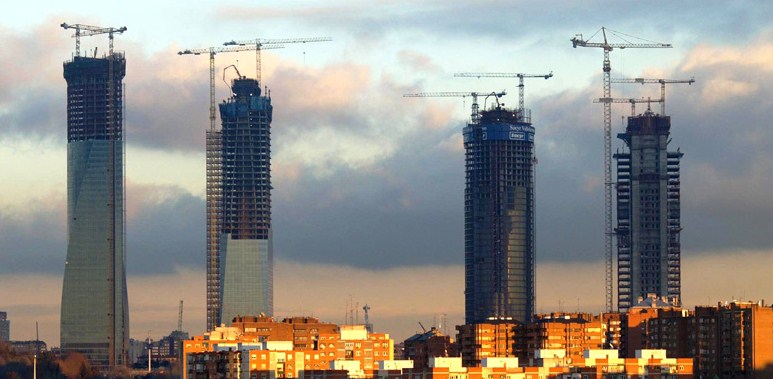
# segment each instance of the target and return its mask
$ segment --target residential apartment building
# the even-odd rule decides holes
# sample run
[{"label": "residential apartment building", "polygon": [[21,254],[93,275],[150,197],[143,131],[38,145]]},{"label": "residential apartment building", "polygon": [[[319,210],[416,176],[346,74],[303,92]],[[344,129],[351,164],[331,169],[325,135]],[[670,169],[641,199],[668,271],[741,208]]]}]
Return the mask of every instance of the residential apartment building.
[{"label": "residential apartment building", "polygon": [[697,374],[703,377],[742,378],[773,378],[773,309],[762,302],[734,302],[719,303],[716,307],[696,307],[694,327],[696,349],[695,362]]},{"label": "residential apartment building", "polygon": [[[360,373],[370,372],[378,369],[380,361],[393,360],[394,341],[386,333],[368,333],[364,325],[342,325],[333,332],[322,331],[315,335],[310,335],[315,323],[304,323],[299,320],[317,320],[312,318],[289,318],[282,322],[266,322],[266,318],[254,317],[245,317],[240,319],[230,327],[219,327],[212,331],[184,342],[184,371],[189,378],[204,377],[211,372],[239,372],[238,377],[261,378],[299,378],[303,372],[334,369]],[[299,343],[293,335],[287,333],[288,327],[298,333],[296,337],[307,337],[314,340],[312,344]],[[310,326],[310,328],[293,328],[293,324]],[[331,324],[318,323],[318,331],[321,325],[326,328]]]},{"label": "residential apartment building", "polygon": [[536,359],[535,352],[542,349],[564,351],[565,363],[570,364],[581,361],[585,350],[594,350],[603,349],[606,341],[606,329],[600,317],[589,314],[579,313],[568,314],[564,313],[554,313],[550,314],[536,315],[533,322],[529,323],[526,328],[526,334],[528,350],[526,355],[531,363]]},{"label": "residential apartment building", "polygon": [[501,321],[501,322],[467,324],[457,326],[457,341],[463,365],[467,367],[480,366],[485,358],[523,357],[523,353],[526,349],[525,342],[525,324]]}]

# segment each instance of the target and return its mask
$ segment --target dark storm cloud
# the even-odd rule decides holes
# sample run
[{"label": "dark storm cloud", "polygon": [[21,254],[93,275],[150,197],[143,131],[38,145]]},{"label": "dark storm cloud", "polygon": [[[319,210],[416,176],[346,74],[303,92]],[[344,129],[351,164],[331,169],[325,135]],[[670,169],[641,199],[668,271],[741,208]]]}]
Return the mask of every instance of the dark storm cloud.
[{"label": "dark storm cloud", "polygon": [[[438,146],[438,142],[460,132],[462,124],[454,122],[444,129],[424,130],[411,135],[400,141],[399,153],[384,161],[362,170],[341,169],[331,176],[318,177],[310,170],[305,170],[295,183],[276,182],[274,216],[277,257],[289,260],[352,265],[371,268],[434,264],[461,264],[463,255],[463,153]],[[283,194],[283,185],[293,186],[291,194]]]},{"label": "dark storm cloud", "polygon": [[[137,203],[127,220],[127,270],[130,275],[148,275],[173,272],[177,269],[188,267],[193,268],[205,267],[205,205],[203,200],[183,191],[167,188],[138,188],[132,194],[131,187],[127,189],[127,203]],[[160,200],[146,201],[144,197],[155,192],[164,194]]]},{"label": "dark storm cloud", "polygon": [[14,111],[0,113],[0,125],[3,125],[3,133],[13,134],[36,137],[54,137],[60,140],[66,140],[66,118],[65,93],[58,87],[56,91],[46,86],[38,86],[20,91],[19,96],[3,104]]},{"label": "dark storm cloud", "polygon": [[65,209],[59,205],[50,207],[41,207],[23,215],[16,215],[5,212],[0,212],[0,274],[6,274],[26,272],[34,272],[50,274],[59,274],[63,272],[67,248],[66,233]]},{"label": "dark storm cloud", "polygon": [[[204,267],[204,238],[205,224],[203,200],[181,190],[165,187],[131,185],[127,186],[127,272],[133,275],[145,275],[174,272],[178,269]],[[67,233],[65,200],[61,198],[61,204],[39,204],[38,209],[19,216],[8,212],[0,212],[0,273],[35,273],[62,274],[67,251]]]}]

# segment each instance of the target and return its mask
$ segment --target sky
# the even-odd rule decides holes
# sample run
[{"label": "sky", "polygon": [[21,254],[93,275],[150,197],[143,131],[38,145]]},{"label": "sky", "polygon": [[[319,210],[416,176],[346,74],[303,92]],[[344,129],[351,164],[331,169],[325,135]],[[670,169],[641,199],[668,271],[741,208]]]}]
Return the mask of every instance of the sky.
[{"label": "sky", "polygon": [[[592,100],[601,96],[601,49],[573,48],[569,40],[577,34],[589,39],[603,26],[623,34],[612,42],[654,41],[674,44],[672,49],[624,49],[611,52],[612,77],[695,79],[695,84],[667,86],[667,112],[672,118],[672,147],[682,150],[683,300],[687,307],[725,300],[770,298],[773,291],[767,268],[773,266],[773,127],[773,22],[773,3],[744,1],[658,1],[635,5],[617,1],[438,1],[434,0],[350,1],[84,1],[8,3],[0,4],[0,45],[5,46],[0,58],[0,310],[9,312],[12,339],[35,339],[35,321],[39,322],[41,339],[56,347],[59,341],[59,312],[66,245],[66,88],[61,65],[74,53],[73,33],[58,26],[63,22],[128,28],[114,43],[127,56],[126,107],[127,264],[132,338],[161,337],[176,328],[178,301],[184,300],[184,329],[196,334],[204,332],[205,201],[204,138],[208,122],[207,57],[175,54],[182,49],[214,47],[233,39],[331,37],[331,42],[295,44],[262,53],[262,77],[273,98],[272,159],[274,242],[276,263],[275,314],[279,317],[310,314],[330,322],[344,322],[348,304],[368,305],[375,328],[400,340],[445,316],[448,330],[463,322],[463,214],[464,158],[461,129],[469,119],[470,98],[404,98],[402,94],[433,91],[508,91],[504,103],[517,105],[516,79],[453,78],[456,72],[553,72],[554,78],[526,80],[526,103],[536,129],[537,179],[537,311],[565,310],[600,312],[604,305],[603,244],[603,155],[602,108]],[[219,102],[228,96],[226,66],[236,65],[243,75],[254,76],[255,54],[244,52],[216,56],[216,96]],[[658,86],[621,84],[612,87],[614,97],[659,98]],[[622,131],[630,106],[613,107],[613,136]],[[82,51],[107,51],[105,36],[82,39]],[[613,140],[613,149],[622,149],[622,141]]]}]

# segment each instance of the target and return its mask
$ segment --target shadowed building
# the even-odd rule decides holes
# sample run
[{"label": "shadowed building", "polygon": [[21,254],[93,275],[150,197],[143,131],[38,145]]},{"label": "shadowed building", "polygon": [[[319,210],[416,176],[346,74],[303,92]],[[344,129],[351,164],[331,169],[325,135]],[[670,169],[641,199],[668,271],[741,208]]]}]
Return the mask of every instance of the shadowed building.
[{"label": "shadowed building", "polygon": [[535,287],[534,172],[534,130],[528,116],[520,115],[514,110],[499,107],[481,113],[480,121],[469,124],[463,131],[464,137],[466,176],[465,199],[465,319],[467,324],[491,322],[497,320],[508,322],[528,322],[534,312]]},{"label": "shadowed building", "polygon": [[624,312],[634,305],[635,299],[654,294],[678,305],[681,298],[680,234],[681,230],[680,211],[680,181],[679,162],[683,154],[678,151],[668,151],[671,121],[669,116],[657,115],[649,111],[635,117],[629,117],[626,132],[617,135],[626,145],[627,151],[615,154],[617,162],[617,226],[616,231],[618,243],[618,310]]},{"label": "shadowed building", "polygon": [[267,96],[262,96],[259,84],[256,80],[243,77],[232,81],[233,96],[219,105],[222,122],[220,141],[220,228],[218,252],[219,264],[220,322],[228,322],[239,315],[273,314],[273,253],[271,219],[270,128],[272,117],[271,99]]},{"label": "shadowed building", "polygon": [[124,173],[123,102],[122,80],[125,75],[125,60],[123,54],[117,53],[103,58],[90,58],[78,56],[64,64],[64,77],[67,82],[68,200],[68,245],[63,284],[61,311],[61,348],[63,352],[76,351],[86,354],[94,366],[107,367],[110,362],[110,340],[114,341],[114,362],[118,365],[125,365],[129,331],[128,306],[125,272],[124,207]]},{"label": "shadowed building", "polygon": [[0,312],[0,342],[6,342],[10,341],[10,320],[7,319],[7,312]]},{"label": "shadowed building", "polygon": [[715,307],[695,307],[695,358],[696,373],[702,377],[743,378],[773,378],[773,308],[762,303],[733,301],[729,303],[719,304]]}]

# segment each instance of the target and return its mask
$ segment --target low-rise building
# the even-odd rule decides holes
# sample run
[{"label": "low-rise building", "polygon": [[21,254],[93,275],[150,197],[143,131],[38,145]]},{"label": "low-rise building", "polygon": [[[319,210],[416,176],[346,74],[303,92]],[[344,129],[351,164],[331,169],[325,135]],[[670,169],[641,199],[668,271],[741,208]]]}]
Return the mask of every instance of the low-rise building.
[{"label": "low-rise building", "polygon": [[7,317],[7,312],[2,311],[4,312],[0,312],[0,342],[10,342],[10,321]]},{"label": "low-rise building", "polygon": [[569,373],[562,374],[556,377],[563,379],[578,379],[629,378],[634,379],[643,378],[693,378],[693,363],[691,358],[669,358],[665,350],[640,350],[635,352],[633,358],[619,358],[617,349],[602,349],[600,350],[587,350],[584,355],[584,360],[581,365],[570,368]]},{"label": "low-rise building", "polygon": [[630,308],[626,313],[622,314],[621,346],[620,350],[623,357],[631,358],[635,357],[635,351],[647,348],[647,320],[659,317],[660,311],[672,311],[681,312],[681,308],[654,294],[651,294],[646,298],[639,297],[637,304]]},{"label": "low-rise building", "polygon": [[273,379],[284,378],[325,377],[331,369],[331,375],[335,376],[346,370],[348,377],[356,378],[372,377],[379,368],[379,361],[393,361],[394,344],[387,333],[368,333],[364,325],[352,325],[336,326],[336,333],[319,333],[315,335],[312,344],[301,343],[291,335],[287,340],[273,340],[287,334],[279,334],[287,329],[282,325],[279,332],[270,330],[260,330],[257,326],[265,326],[239,322],[230,327],[218,327],[202,336],[196,336],[184,342],[184,378],[192,378],[205,377],[213,372],[229,373],[229,378]]},{"label": "low-rise building", "polygon": [[716,307],[696,307],[694,328],[696,349],[695,359],[696,373],[703,377],[742,378],[773,378],[773,309],[762,302],[734,302],[719,303]]},{"label": "low-rise building", "polygon": [[433,327],[430,330],[423,333],[418,333],[410,337],[403,342],[403,357],[404,359],[413,361],[413,368],[420,369],[429,367],[429,358],[434,357],[446,357],[457,356],[456,346],[450,336],[444,335],[437,328]]},{"label": "low-rise building", "polygon": [[523,357],[522,352],[526,351],[525,328],[524,324],[505,320],[500,320],[487,323],[466,324],[457,326],[457,341],[463,365],[467,367],[473,367],[480,366],[483,359],[490,357]]},{"label": "low-rise building", "polygon": [[537,357],[535,353],[541,349],[556,350],[562,350],[566,353],[563,358],[568,365],[582,360],[584,351],[589,349],[593,350],[604,348],[606,337],[606,330],[600,317],[585,313],[550,313],[552,314],[535,315],[533,322],[527,325],[528,350],[526,356],[532,364]]}]

